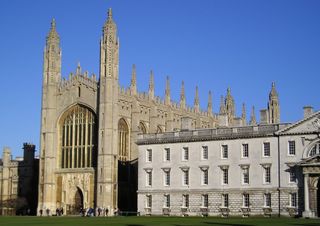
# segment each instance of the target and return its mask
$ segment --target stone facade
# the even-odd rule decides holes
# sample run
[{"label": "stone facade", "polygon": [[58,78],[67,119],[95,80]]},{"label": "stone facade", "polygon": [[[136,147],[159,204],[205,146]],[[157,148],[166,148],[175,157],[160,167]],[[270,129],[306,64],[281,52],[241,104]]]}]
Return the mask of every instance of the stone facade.
[{"label": "stone facade", "polygon": [[[190,125],[193,129],[238,126],[243,126],[247,124],[244,104],[241,117],[235,116],[235,103],[229,88],[225,98],[221,97],[220,113],[212,113],[212,97],[209,91],[207,112],[200,110],[198,92],[197,88],[193,107],[187,106],[183,82],[182,85],[179,103],[172,101],[170,95],[170,81],[167,77],[164,99],[155,95],[154,73],[150,71],[149,92],[138,92],[136,81],[136,69],[133,65],[130,87],[124,88],[119,85],[119,39],[117,35],[117,27],[112,17],[112,12],[110,8],[100,42],[100,67],[99,78],[95,75],[84,72],[79,63],[75,73],[71,73],[67,79],[61,76],[61,59],[60,38],[56,30],[56,24],[53,19],[50,31],[47,37],[44,53],[42,95],[40,157],[40,171],[38,211],[48,209],[53,214],[57,208],[64,208],[67,214],[75,213],[81,208],[95,207],[108,208],[111,215],[114,209],[136,211],[136,202],[128,200],[136,200],[137,180],[137,167],[138,149],[136,144],[138,133],[156,133],[180,130],[182,118],[186,117],[190,118]],[[265,124],[280,121],[278,97],[273,84],[267,111]],[[256,121],[253,109],[250,122],[253,126]],[[64,185],[65,180],[69,186]]]},{"label": "stone facade", "polygon": [[[223,128],[187,130],[157,134],[140,134],[137,142],[139,146],[138,193],[138,211],[143,215],[208,215],[217,216],[240,215],[244,216],[257,215],[283,215],[313,217],[320,216],[319,192],[320,164],[320,112],[308,113],[303,120],[290,124],[275,123],[268,125],[263,124]],[[188,195],[187,205],[184,196]],[[188,172],[187,177],[184,171]]]},{"label": "stone facade", "polygon": [[23,215],[36,215],[37,197],[38,171],[39,163],[37,158],[36,160],[34,155],[35,151],[35,147],[33,144],[29,144],[25,143],[23,147],[24,151],[24,155],[23,158],[11,159],[11,151],[9,147],[5,147],[3,151],[2,159],[0,159],[0,215],[16,215],[14,214]]}]

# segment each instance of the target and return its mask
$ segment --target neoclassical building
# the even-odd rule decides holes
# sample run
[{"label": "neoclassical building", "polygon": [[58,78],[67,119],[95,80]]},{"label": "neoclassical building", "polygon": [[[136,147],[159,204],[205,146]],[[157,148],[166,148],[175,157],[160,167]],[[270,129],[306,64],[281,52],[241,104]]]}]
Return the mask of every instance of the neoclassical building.
[{"label": "neoclassical building", "polygon": [[[136,142],[139,133],[156,133],[178,131],[181,127],[181,118],[186,117],[190,118],[191,127],[195,129],[237,126],[247,126],[245,104],[243,108],[241,117],[237,117],[235,113],[235,103],[229,88],[225,97],[221,96],[221,104],[219,113],[212,112],[212,97],[209,91],[207,111],[200,110],[198,91],[197,86],[195,92],[194,107],[187,106],[183,81],[179,102],[172,101],[170,97],[170,82],[167,76],[164,98],[156,96],[154,90],[154,73],[150,72],[149,88],[147,92],[138,92],[137,88],[135,66],[133,66],[130,87],[126,88],[121,87],[119,83],[119,39],[117,33],[117,27],[112,17],[111,8],[104,24],[100,44],[99,76],[83,71],[79,63],[75,72],[67,76],[61,76],[61,55],[60,38],[56,30],[56,22],[52,21],[50,30],[46,40],[43,62],[42,104],[41,113],[40,168],[38,210],[49,209],[52,213],[58,208],[64,208],[67,214],[75,213],[81,208],[95,207],[108,208],[111,214],[116,207],[122,210],[136,210],[136,205],[138,148]],[[279,123],[280,117],[278,95],[273,84],[267,109],[260,111],[265,124]],[[256,121],[253,108],[250,119],[250,124],[255,125]]]},{"label": "neoclassical building", "polygon": [[217,216],[240,215],[244,216],[257,215],[283,215],[313,217],[320,217],[320,112],[313,112],[312,107],[304,107],[304,119],[294,123],[286,124],[280,123],[225,127],[220,127],[209,129],[192,129],[190,118],[184,118],[181,131],[152,134],[140,134],[137,142],[139,146],[138,196],[138,211],[143,215],[208,215]]}]

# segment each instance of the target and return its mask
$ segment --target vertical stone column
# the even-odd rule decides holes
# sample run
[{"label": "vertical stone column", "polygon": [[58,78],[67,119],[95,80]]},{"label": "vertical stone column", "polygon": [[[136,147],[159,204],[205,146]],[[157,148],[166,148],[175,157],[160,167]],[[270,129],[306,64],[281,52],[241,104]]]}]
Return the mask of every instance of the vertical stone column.
[{"label": "vertical stone column", "polygon": [[309,193],[309,183],[308,185],[309,179],[309,175],[310,174],[306,173],[304,175],[304,202],[305,208],[303,213],[303,217],[309,218],[310,217],[314,217],[314,214],[310,210]]}]

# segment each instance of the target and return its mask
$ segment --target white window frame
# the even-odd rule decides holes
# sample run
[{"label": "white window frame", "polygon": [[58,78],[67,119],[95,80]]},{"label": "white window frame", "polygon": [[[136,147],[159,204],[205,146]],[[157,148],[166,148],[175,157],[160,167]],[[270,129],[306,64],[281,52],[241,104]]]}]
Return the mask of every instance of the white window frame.
[{"label": "white window frame", "polygon": [[166,208],[170,208],[170,203],[171,205],[170,200],[170,194],[165,194],[164,196],[164,200],[163,207]]},{"label": "white window frame", "polygon": [[164,173],[163,182],[164,186],[170,186],[171,182],[171,178],[170,171],[172,171],[168,168],[165,168],[163,169]]},{"label": "white window frame", "polygon": [[271,198],[271,196],[272,198],[271,193],[265,193],[264,196],[264,207],[268,207],[271,208],[272,203]]},{"label": "white window frame", "polygon": [[227,144],[222,144],[221,147],[221,159],[228,159],[229,155],[228,146]]},{"label": "white window frame", "polygon": [[[249,158],[249,144],[247,143],[243,143],[242,146],[242,152],[241,157],[244,158]],[[246,152],[246,156],[245,154]]]},{"label": "white window frame", "polygon": [[288,156],[295,156],[296,154],[296,144],[295,140],[289,140],[288,143]]},{"label": "white window frame", "polygon": [[222,195],[222,201],[221,206],[227,208],[229,207],[229,194],[225,193],[223,194]]},{"label": "white window frame", "polygon": [[189,148],[187,147],[183,147],[182,150],[182,161],[188,161],[189,159]]},{"label": "white window frame", "polygon": [[297,207],[297,193],[293,192],[295,193],[290,193],[289,196],[290,207]]},{"label": "white window frame", "polygon": [[146,152],[146,162],[152,162],[152,149],[147,149]]},{"label": "white window frame", "polygon": [[[294,170],[292,169],[290,169],[289,173],[288,171],[289,177],[289,183],[294,184],[297,182],[296,174]],[[294,180],[291,179],[295,178],[294,179]]]},{"label": "white window frame", "polygon": [[170,148],[164,148],[164,159],[163,157],[164,162],[170,162],[171,160],[171,152]]},{"label": "white window frame", "polygon": [[243,166],[241,169],[241,179],[242,185],[249,185],[250,183],[250,167],[248,166]]},{"label": "white window frame", "polygon": [[152,195],[148,194],[147,196],[146,194],[146,200],[145,207],[148,208],[152,208]]},{"label": "white window frame", "polygon": [[208,147],[207,145],[203,145],[201,151],[201,160],[208,160],[209,156],[209,152]]},{"label": "white window frame", "polygon": [[266,184],[270,184],[271,182],[271,165],[267,165],[263,166],[263,172],[264,170],[263,175],[263,183]]},{"label": "white window frame", "polygon": [[153,175],[152,174],[152,170],[146,170],[146,187],[152,187],[152,181]]},{"label": "white window frame", "polygon": [[[263,152],[263,157],[271,157],[271,143],[268,141],[264,141],[262,147],[263,145],[262,154]],[[266,148],[267,144],[269,148],[268,149],[268,155],[266,155]]]},{"label": "white window frame", "polygon": [[182,197],[182,207],[187,208],[189,208],[189,194],[183,194]]},{"label": "white window frame", "polygon": [[249,208],[250,206],[250,195],[248,193],[244,193],[242,196],[243,200],[243,204],[242,202],[244,208]]},{"label": "white window frame", "polygon": [[189,168],[182,168],[182,185],[185,186],[189,186],[190,182],[189,173]]},{"label": "white window frame", "polygon": [[222,185],[228,185],[229,178],[228,174],[229,170],[226,166],[225,168],[221,168],[222,172]]},{"label": "white window frame", "polygon": [[205,168],[201,168],[201,185],[208,185],[209,183],[209,172],[207,167]]},{"label": "white window frame", "polygon": [[208,208],[209,206],[209,195],[207,194],[202,194],[201,199],[202,203],[201,204],[203,208]]}]

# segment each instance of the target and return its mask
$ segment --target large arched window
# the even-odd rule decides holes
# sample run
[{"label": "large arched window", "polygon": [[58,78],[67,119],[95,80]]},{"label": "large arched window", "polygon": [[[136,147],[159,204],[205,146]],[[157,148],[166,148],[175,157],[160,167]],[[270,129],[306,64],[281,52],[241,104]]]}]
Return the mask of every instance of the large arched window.
[{"label": "large arched window", "polygon": [[66,112],[64,114],[61,118],[60,129],[61,127],[61,141],[60,164],[61,168],[80,168],[91,167],[95,166],[95,155],[96,145],[95,122],[95,116],[93,112],[87,108],[83,107],[79,105],[76,105]]},{"label": "large arched window", "polygon": [[308,157],[310,157],[314,156],[318,154],[320,154],[320,141],[316,142],[318,143],[315,143],[309,151],[308,153]]},{"label": "large arched window", "polygon": [[119,132],[118,140],[119,160],[122,161],[128,161],[129,159],[129,129],[127,124],[125,120],[121,118],[119,121],[118,126],[118,134]]}]

